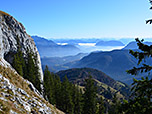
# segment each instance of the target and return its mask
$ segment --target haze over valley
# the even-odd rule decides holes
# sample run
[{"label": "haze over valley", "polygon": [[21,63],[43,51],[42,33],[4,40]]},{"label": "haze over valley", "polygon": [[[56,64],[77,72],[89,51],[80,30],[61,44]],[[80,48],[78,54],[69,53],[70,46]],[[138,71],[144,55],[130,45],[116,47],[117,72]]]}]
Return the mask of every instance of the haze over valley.
[{"label": "haze over valley", "polygon": [[110,0],[109,1],[103,0],[39,0],[13,1],[3,0],[1,1],[0,18],[0,114],[152,114],[152,37],[150,24],[152,24],[151,13],[148,9],[152,10],[152,0],[148,0],[150,4],[143,0],[120,0],[116,1]]},{"label": "haze over valley", "polygon": [[[66,70],[72,68],[94,68],[104,72],[114,79],[120,81],[121,81],[127,84],[131,84],[133,80],[132,79],[130,75],[125,72],[137,65],[137,61],[129,52],[130,49],[135,50],[139,49],[138,48],[137,44],[134,40],[134,39],[129,38],[125,40],[127,41],[131,41],[129,43],[125,42],[121,39],[117,40],[109,39],[96,39],[98,38],[90,39],[58,39],[48,40],[44,38],[36,36],[32,36],[35,41],[41,56],[43,70],[47,64],[47,67],[48,65],[50,71],[53,72],[57,72],[61,70]],[[151,40],[150,39],[149,37],[148,41],[143,42],[148,45],[152,45],[152,42],[147,42]],[[150,64],[152,60],[148,60],[148,64]],[[139,75],[138,79],[141,78]]]}]

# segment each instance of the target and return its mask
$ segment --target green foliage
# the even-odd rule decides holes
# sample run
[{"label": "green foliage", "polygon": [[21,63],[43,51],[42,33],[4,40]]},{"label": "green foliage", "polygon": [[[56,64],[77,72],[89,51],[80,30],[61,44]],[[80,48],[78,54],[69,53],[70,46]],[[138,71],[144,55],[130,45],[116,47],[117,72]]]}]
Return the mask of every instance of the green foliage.
[{"label": "green foliage", "polygon": [[47,65],[44,71],[44,83],[45,81],[44,86],[44,95],[47,99],[48,96],[48,99],[51,104],[55,104],[55,100],[53,95],[54,93],[54,78],[53,80],[54,76],[50,74],[52,73],[49,72]]},{"label": "green foliage", "polygon": [[13,59],[14,57],[12,65],[15,70],[22,76],[26,79],[33,83],[34,86],[40,91],[41,91],[40,83],[41,85],[40,78],[39,68],[38,65],[35,63],[38,63],[37,58],[37,56],[33,54],[31,50],[29,51],[28,49],[26,53],[28,54],[27,55],[25,58],[25,54],[24,56],[21,49],[21,46],[19,36],[16,37],[17,45],[17,49],[18,49],[16,53],[15,52]]},{"label": "green foliage", "polygon": [[107,90],[102,93],[104,97],[108,99],[112,99],[112,93],[109,87],[108,86]]},{"label": "green foliage", "polygon": [[41,86],[40,78],[39,69],[36,63],[38,62],[34,60],[37,60],[36,56],[31,52],[33,51],[28,51],[27,62],[26,63],[26,67],[27,71],[25,72],[28,74],[24,74],[24,76],[23,77],[27,79],[31,82],[32,82],[35,87],[40,91],[41,91],[41,89],[40,84]]},{"label": "green foliage", "polygon": [[[126,113],[127,114],[133,113],[134,114],[151,114],[152,112],[152,100],[151,102],[152,96],[152,79],[147,76],[146,78],[142,77],[141,80],[134,79],[132,85],[132,95],[128,102],[124,101],[123,105],[122,103],[122,107],[121,111]],[[140,51],[141,52],[135,52],[131,50],[130,51],[130,52],[134,57],[138,59],[138,64],[140,64],[144,59],[146,62],[145,58],[152,57],[152,45],[150,46],[143,44],[143,40],[141,41],[138,39],[136,39],[138,47],[139,47]],[[152,68],[152,66],[151,66],[144,64],[143,65],[137,68],[135,67],[132,69],[127,72],[133,75],[137,75],[138,73],[149,72],[149,75]]]},{"label": "green foliage", "polygon": [[87,79],[86,78],[85,88],[84,92],[85,90],[85,92],[83,96],[84,101],[83,110],[83,114],[95,114],[97,110],[97,89],[94,85],[94,81],[91,76]]},{"label": "green foliage", "polygon": [[[152,24],[152,19],[148,19],[150,20],[146,20],[146,25],[148,23]],[[149,0],[149,1],[151,5],[150,9],[152,9],[152,0]]]},{"label": "green foliage", "polygon": [[[132,50],[130,50],[130,54],[131,54],[136,58],[138,59],[138,65],[144,60],[149,57],[152,57],[152,44],[151,46],[145,45],[143,42],[142,44],[143,40],[141,42],[137,37],[136,40],[138,46],[141,51],[140,52],[136,51],[135,52]],[[127,71],[128,73],[133,75],[137,75],[138,73],[149,72],[152,70],[152,66],[151,66],[144,64],[142,66],[137,68],[135,67],[132,69]]]},{"label": "green foliage", "polygon": [[95,86],[94,81],[90,76],[85,82],[85,89],[83,94],[81,90],[78,86],[71,83],[66,76],[64,78],[62,83],[60,80],[60,78],[52,73],[50,73],[47,66],[46,67],[44,71],[44,91],[45,99],[48,99],[50,103],[53,103],[59,109],[69,114],[103,114],[105,111],[103,99],[100,99],[98,102],[97,95],[97,89]]},{"label": "green foliage", "polygon": [[23,67],[25,66],[25,62],[23,58],[23,53],[22,55],[21,47],[19,41],[19,36],[16,37],[17,41],[17,47],[18,49],[15,55],[14,56],[13,65],[12,63],[14,70],[15,68],[17,72],[18,72],[22,77],[24,73],[22,72],[24,71]]},{"label": "green foliage", "polygon": [[[133,113],[134,114],[151,114],[152,112],[152,78],[150,78],[147,76],[146,78],[142,77],[141,80],[134,79],[132,85],[132,98],[129,99],[129,101],[124,101],[121,108],[121,112],[125,112],[127,114]],[[152,45],[149,46],[144,44],[143,41],[145,40],[141,40],[141,41],[137,38],[136,40],[138,47],[140,51],[136,51],[130,50],[130,54],[131,54],[136,58],[138,59],[138,66],[144,59],[146,62],[146,58],[152,57]],[[135,67],[132,69],[127,71],[129,74],[136,75],[139,73],[147,73],[148,71],[149,75],[151,70],[152,70],[152,66],[146,64],[142,64],[141,66],[137,68]],[[152,23],[152,20],[147,20],[146,23]],[[151,4],[152,6],[152,1],[150,0],[149,0]],[[150,8],[151,10],[152,8],[152,7]]]},{"label": "green foliage", "polygon": [[[95,86],[97,87],[97,91],[98,95],[101,95],[105,97],[105,98],[112,99],[112,95],[114,91],[120,91],[120,93],[121,95],[118,96],[122,96],[128,97],[128,96],[130,93],[130,87],[123,83],[116,81],[112,79],[104,73],[95,69],[87,68],[73,68],[71,69],[60,71],[57,73],[56,74],[60,76],[61,80],[63,80],[63,77],[66,75],[70,82],[75,83],[73,84],[77,84],[81,86],[84,86],[85,81],[84,80],[90,75],[94,77],[92,77],[95,81]],[[111,87],[109,88],[108,89],[107,91],[107,86],[108,87]]]},{"label": "green foliage", "polygon": [[52,73],[50,73],[47,66],[46,67],[44,71],[44,91],[45,99],[48,99],[50,103],[54,104],[58,108],[63,111],[70,114],[81,114],[82,112],[82,95],[79,90],[78,87],[69,82],[68,78],[66,77],[65,76],[63,82],[60,81],[60,78]]},{"label": "green foliage", "polygon": [[121,107],[123,113],[124,112],[127,114],[151,114],[152,112],[152,106],[151,102],[148,102],[150,101],[146,98],[142,97],[135,97],[134,99],[130,99],[129,102],[125,101],[124,102]]},{"label": "green foliage", "polygon": [[14,55],[13,68],[16,69],[17,72],[22,76],[23,76],[23,71],[24,61],[23,56],[21,50],[20,50]]},{"label": "green foliage", "polygon": [[66,110],[66,114],[67,113],[73,114],[73,111],[74,105],[72,101],[72,91],[71,87],[72,87],[71,83],[68,81],[67,77],[65,77],[61,87],[62,97],[62,104],[64,104],[62,108],[64,109],[62,110]]},{"label": "green foliage", "polygon": [[62,84],[59,77],[57,76],[55,76],[54,85],[55,86],[54,89],[55,87],[54,97],[56,104],[56,105],[59,109],[61,106],[60,106],[62,101],[62,97],[60,96],[62,96],[61,89]]},{"label": "green foliage", "polygon": [[72,89],[73,87],[72,96],[72,100],[74,104],[74,114],[82,114],[82,103],[83,105],[82,100],[82,93],[80,93],[78,86],[74,85],[73,85]]},{"label": "green foliage", "polygon": [[97,108],[96,114],[104,114],[105,112],[105,106],[104,105],[103,98],[101,97],[98,103]]},{"label": "green foliage", "polygon": [[120,113],[120,109],[121,105],[120,100],[119,101],[116,95],[117,94],[114,94],[112,99],[112,103],[108,112],[110,113],[108,114],[122,114]]}]

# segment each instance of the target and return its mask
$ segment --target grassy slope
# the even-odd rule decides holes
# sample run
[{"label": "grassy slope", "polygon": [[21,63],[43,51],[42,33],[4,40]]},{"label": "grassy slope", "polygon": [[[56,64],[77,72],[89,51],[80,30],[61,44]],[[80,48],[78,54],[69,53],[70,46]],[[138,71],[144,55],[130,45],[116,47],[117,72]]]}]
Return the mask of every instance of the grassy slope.
[{"label": "grassy slope", "polygon": [[126,85],[120,82],[114,80],[108,76],[104,73],[95,69],[87,68],[72,68],[74,69],[62,70],[64,71],[60,71],[56,74],[60,76],[61,80],[63,80],[64,76],[68,76],[67,77],[71,82],[80,86],[80,88],[84,88],[84,81],[87,77],[91,75],[95,81],[95,85],[97,86],[98,90],[98,95],[104,96],[104,95],[108,90],[109,89],[112,94],[113,94],[117,93],[116,94],[119,99],[122,99],[126,97],[126,99],[129,94],[129,87]]},{"label": "grassy slope", "polygon": [[[15,72],[13,71],[9,68],[7,68],[0,66],[0,74],[9,80],[10,80],[10,82],[18,88],[20,88],[27,92],[28,96],[29,94],[31,98],[37,97],[39,100],[40,101],[44,103],[49,107],[52,109],[52,114],[64,114],[64,113],[55,108],[55,107],[39,96],[37,95],[32,91],[31,90],[28,86],[28,84],[27,84],[25,79],[24,79],[19,75]],[[20,112],[20,110],[13,105],[13,101],[10,100],[9,97],[5,99],[9,101],[0,100],[0,106],[4,107],[3,108],[3,111],[0,110],[0,113],[5,114],[9,113],[10,110],[12,110],[16,112],[21,114],[26,112]],[[1,88],[0,89],[0,93],[4,92],[4,90]],[[10,93],[10,91],[5,91],[6,95],[8,93]],[[39,111],[35,108],[36,109],[31,109],[37,112]],[[21,106],[18,107],[23,108],[22,104]],[[2,97],[1,93],[0,96],[1,97]],[[1,87],[1,84],[0,86]]]}]

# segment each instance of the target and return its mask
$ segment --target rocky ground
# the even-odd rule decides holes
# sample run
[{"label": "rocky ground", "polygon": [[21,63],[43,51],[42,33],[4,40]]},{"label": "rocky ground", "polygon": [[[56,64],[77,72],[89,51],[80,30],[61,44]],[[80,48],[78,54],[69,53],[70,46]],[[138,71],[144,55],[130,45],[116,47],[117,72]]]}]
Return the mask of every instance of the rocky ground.
[{"label": "rocky ground", "polygon": [[62,114],[64,113],[60,111],[54,106],[53,106],[46,101],[45,101],[43,97],[33,85],[32,83],[24,79],[19,75],[16,72],[13,68],[10,68],[10,65],[5,64],[5,67],[1,65],[8,62],[5,62],[7,61],[1,59],[0,62],[0,113],[5,114],[44,114]]}]

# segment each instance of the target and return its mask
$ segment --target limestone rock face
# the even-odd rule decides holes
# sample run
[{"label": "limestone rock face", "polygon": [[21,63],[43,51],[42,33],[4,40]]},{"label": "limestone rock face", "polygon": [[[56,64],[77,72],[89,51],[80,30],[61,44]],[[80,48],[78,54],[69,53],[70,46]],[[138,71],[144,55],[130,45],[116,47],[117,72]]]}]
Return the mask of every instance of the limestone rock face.
[{"label": "limestone rock face", "polygon": [[0,114],[22,114],[65,114],[59,110],[54,106],[47,102],[39,92],[33,85],[33,84],[19,75],[11,66],[8,62],[3,59],[0,59]]},{"label": "limestone rock face", "polygon": [[41,79],[39,80],[43,81],[43,75],[42,71],[40,58],[39,53],[36,47],[33,39],[27,34],[25,29],[23,25],[20,23],[14,18],[8,14],[4,12],[0,11],[0,58],[2,58],[6,60],[7,62],[12,63],[13,61],[12,55],[16,53],[19,47],[17,46],[19,43],[22,52],[25,57],[27,56],[27,51],[29,50],[33,52],[37,57],[38,62],[36,63],[39,67],[39,71],[41,76]]},{"label": "limestone rock face", "polygon": [[27,54],[29,50],[37,57],[37,63],[34,63],[39,67],[39,71],[41,76],[41,81],[43,81],[43,75],[42,71],[40,58],[39,53],[32,38],[26,33],[24,26],[11,16],[8,14],[4,12],[0,11],[0,113],[15,114],[65,114],[62,112],[45,100],[38,90],[35,88],[33,84],[19,75],[11,65],[13,61],[13,56],[18,50],[19,48],[22,52],[26,60]]}]

